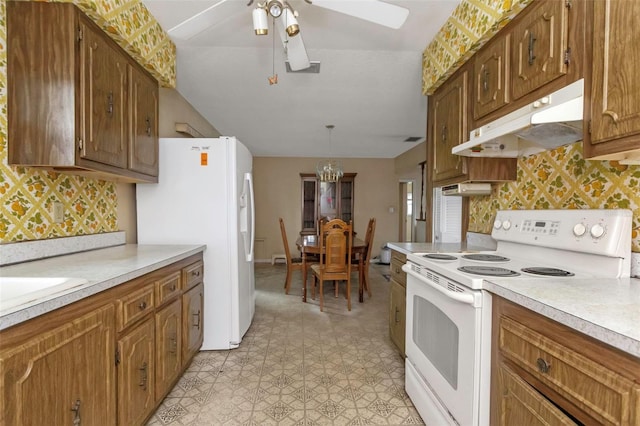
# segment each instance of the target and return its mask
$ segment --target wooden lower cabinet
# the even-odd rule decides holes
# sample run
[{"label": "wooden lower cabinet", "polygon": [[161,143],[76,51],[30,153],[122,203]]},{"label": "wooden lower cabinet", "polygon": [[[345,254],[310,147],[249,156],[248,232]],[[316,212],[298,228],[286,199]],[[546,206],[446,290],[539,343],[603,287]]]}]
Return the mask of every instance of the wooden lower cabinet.
[{"label": "wooden lower cabinet", "polygon": [[492,392],[492,425],[528,424],[553,425],[591,424],[610,425],[640,425],[640,359],[608,346],[563,325],[498,297],[493,298]]},{"label": "wooden lower cabinet", "polygon": [[182,297],[183,327],[182,336],[183,340],[182,347],[182,355],[183,359],[189,359],[194,356],[202,345],[204,336],[203,329],[204,293],[204,286],[202,282],[193,288],[187,291]]},{"label": "wooden lower cabinet", "polygon": [[406,311],[405,307],[406,299],[406,288],[396,282],[391,281],[390,296],[389,329],[391,339],[398,349],[401,355],[404,356],[405,352],[405,321]]},{"label": "wooden lower cabinet", "polygon": [[405,354],[406,292],[406,273],[402,270],[402,266],[406,261],[406,255],[392,249],[390,268],[391,276],[389,314],[389,334],[392,341],[398,349],[403,358]]},{"label": "wooden lower cabinet", "polygon": [[180,298],[173,302],[155,314],[156,357],[156,399],[162,399],[166,393],[181,372],[182,315]]},{"label": "wooden lower cabinet", "polygon": [[75,425],[77,419],[82,419],[82,425],[97,425],[114,424],[116,416],[115,385],[115,366],[113,360],[115,337],[114,308],[109,305],[85,314],[68,323],[49,330],[13,348],[3,348],[0,352],[0,425]]},{"label": "wooden lower cabinet", "polygon": [[155,324],[151,316],[118,340],[118,351],[119,355],[117,360],[118,368],[118,425],[140,425],[151,414],[155,406],[155,347],[154,330]]},{"label": "wooden lower cabinet", "polygon": [[[0,425],[93,425],[100,426],[117,425],[130,426],[143,425],[177,381],[201,346],[203,335],[190,331],[188,339],[183,339],[183,330],[190,330],[201,323],[203,310],[202,254],[197,254],[103,292],[9,328],[0,331]],[[190,313],[198,313],[200,322],[192,315],[183,315],[183,302]],[[190,277],[188,286],[183,285],[183,277]]]}]

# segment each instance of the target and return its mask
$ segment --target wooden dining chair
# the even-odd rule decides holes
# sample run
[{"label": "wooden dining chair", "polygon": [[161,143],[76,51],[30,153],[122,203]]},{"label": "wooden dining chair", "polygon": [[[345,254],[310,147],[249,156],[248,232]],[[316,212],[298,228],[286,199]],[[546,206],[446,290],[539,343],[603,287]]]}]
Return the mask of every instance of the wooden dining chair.
[{"label": "wooden dining chair", "polygon": [[323,311],[324,298],[323,293],[323,285],[324,281],[333,281],[337,283],[339,281],[346,281],[346,291],[347,305],[349,312],[351,309],[351,282],[350,278],[351,272],[352,236],[352,225],[345,222],[339,219],[334,219],[322,225],[320,232],[320,262],[311,266],[314,277],[313,290],[313,298],[315,298],[315,289],[318,285],[320,311]]},{"label": "wooden dining chair", "polygon": [[[352,271],[359,271],[359,278],[363,282],[358,284],[366,291],[371,299],[372,293],[368,274],[374,236],[376,225],[376,219],[370,217],[365,236],[365,245],[366,247],[364,252],[353,256],[352,261]],[[360,269],[361,259],[362,261],[362,272]]]},{"label": "wooden dining chair", "polygon": [[289,293],[292,276],[294,271],[298,270],[303,272],[303,266],[302,259],[298,258],[292,258],[290,251],[284,223],[282,218],[279,218],[280,227],[282,236],[286,259],[286,267],[287,267],[285,283],[284,285],[285,291],[285,295]]}]

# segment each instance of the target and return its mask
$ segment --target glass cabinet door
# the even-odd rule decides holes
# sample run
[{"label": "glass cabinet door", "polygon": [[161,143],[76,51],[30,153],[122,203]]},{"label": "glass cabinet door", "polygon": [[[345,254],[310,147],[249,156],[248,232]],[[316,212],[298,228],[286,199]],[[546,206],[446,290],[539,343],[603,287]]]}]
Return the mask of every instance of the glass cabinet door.
[{"label": "glass cabinet door", "polygon": [[318,217],[317,212],[316,194],[317,190],[317,182],[315,174],[301,174],[302,184],[302,224],[301,235],[315,235]]}]

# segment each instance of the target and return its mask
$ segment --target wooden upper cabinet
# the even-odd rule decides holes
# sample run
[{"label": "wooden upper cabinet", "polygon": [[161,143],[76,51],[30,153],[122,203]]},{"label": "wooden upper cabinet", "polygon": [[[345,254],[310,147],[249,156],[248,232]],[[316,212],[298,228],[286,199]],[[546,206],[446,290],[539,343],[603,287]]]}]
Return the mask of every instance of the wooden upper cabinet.
[{"label": "wooden upper cabinet", "polygon": [[508,77],[510,37],[507,35],[491,41],[480,51],[474,56],[473,82],[474,98],[473,114],[475,119],[482,117],[489,113],[494,111],[508,103],[509,99],[508,85],[509,81]]},{"label": "wooden upper cabinet", "polygon": [[516,23],[511,30],[511,73],[512,95],[514,99],[518,99],[561,76],[567,73],[567,65],[564,61],[568,43],[568,2],[557,0],[544,0],[535,2],[524,11],[522,20]]},{"label": "wooden upper cabinet", "polygon": [[131,118],[130,126],[131,136],[131,145],[129,151],[129,167],[134,171],[158,177],[158,128],[159,94],[157,82],[135,64],[130,64],[129,69],[129,86]]},{"label": "wooden upper cabinet", "polygon": [[608,159],[622,159],[626,157],[625,152],[635,150],[635,158],[640,158],[640,80],[637,69],[640,62],[640,26],[637,21],[640,14],[640,1],[600,0],[592,2],[592,9],[593,30],[591,42],[593,47],[591,65],[591,125],[590,144],[585,143],[585,154],[586,158],[608,155]]},{"label": "wooden upper cabinet", "polygon": [[82,75],[80,79],[81,93],[81,114],[79,138],[78,144],[81,158],[122,168],[127,167],[127,95],[126,91],[128,62],[126,57],[109,43],[103,34],[98,33],[88,23],[80,22],[80,44],[81,50],[80,63]]},{"label": "wooden upper cabinet", "polygon": [[72,3],[7,1],[7,57],[8,163],[14,165],[52,168],[61,171],[109,179],[136,182],[157,182],[158,112],[158,83],[105,33]]},{"label": "wooden upper cabinet", "polygon": [[439,181],[464,175],[463,166],[463,158],[452,154],[452,148],[468,139],[467,118],[467,105],[468,93],[467,78],[468,74],[466,70],[444,83],[433,96],[429,109],[433,109],[431,135],[434,156],[433,181]]}]

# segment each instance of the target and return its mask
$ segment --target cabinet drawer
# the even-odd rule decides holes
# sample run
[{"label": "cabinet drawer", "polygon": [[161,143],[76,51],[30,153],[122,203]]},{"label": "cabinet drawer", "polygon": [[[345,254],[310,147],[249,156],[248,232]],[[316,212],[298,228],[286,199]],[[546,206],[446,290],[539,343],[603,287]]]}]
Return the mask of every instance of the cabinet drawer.
[{"label": "cabinet drawer", "polygon": [[118,331],[121,331],[136,321],[154,310],[154,284],[149,284],[137,291],[117,300],[118,311],[117,314],[117,321]]},{"label": "cabinet drawer", "polygon": [[191,288],[203,280],[203,263],[204,262],[200,261],[195,263],[184,268],[182,271],[184,289],[185,291]]},{"label": "cabinet drawer", "polygon": [[631,411],[629,407],[638,407],[640,396],[637,384],[596,362],[579,354],[507,317],[501,317],[499,328],[499,348],[503,355],[525,370],[535,378],[551,388],[602,424],[613,425],[630,424]]},{"label": "cabinet drawer", "polygon": [[180,271],[176,271],[176,272],[156,282],[156,290],[155,294],[156,306],[160,306],[165,302],[171,299],[176,295],[180,294],[181,290],[181,275]]},{"label": "cabinet drawer", "polygon": [[555,426],[574,426],[577,424],[568,417],[510,369],[502,365],[498,371],[499,378],[501,386],[501,392],[499,392],[500,404],[500,414],[498,425],[502,426],[517,425],[523,425],[534,426],[538,425]]},{"label": "cabinet drawer", "polygon": [[406,255],[393,251],[390,267],[391,279],[404,286],[406,285],[406,273],[402,270],[402,266],[406,263]]}]

